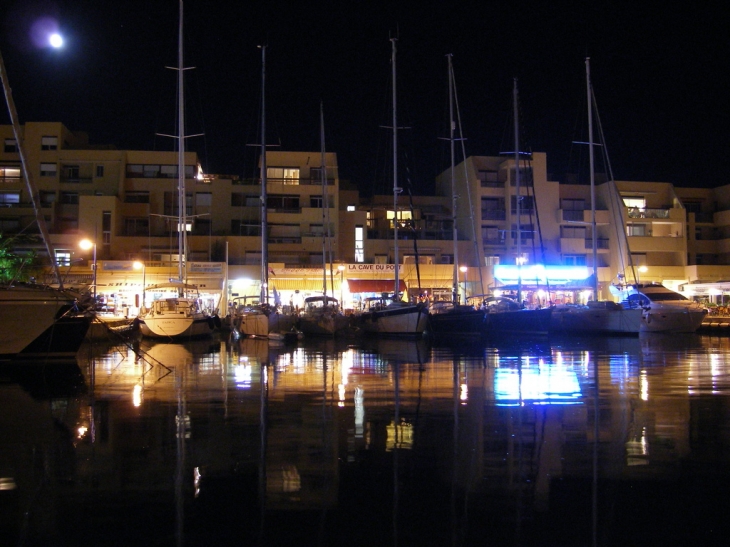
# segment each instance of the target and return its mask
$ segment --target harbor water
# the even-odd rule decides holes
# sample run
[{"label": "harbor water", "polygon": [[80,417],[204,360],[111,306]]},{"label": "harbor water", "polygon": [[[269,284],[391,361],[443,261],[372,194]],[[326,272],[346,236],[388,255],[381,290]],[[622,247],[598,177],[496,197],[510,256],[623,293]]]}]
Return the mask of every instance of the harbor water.
[{"label": "harbor water", "polygon": [[730,339],[724,336],[643,334],[637,338],[568,338],[437,345],[426,340],[300,340],[295,346],[221,336],[187,343],[89,342],[81,347],[76,364],[47,366],[41,363],[0,370],[0,545],[141,546],[255,545],[260,546],[444,546],[727,545],[729,526],[724,499],[730,487]]}]

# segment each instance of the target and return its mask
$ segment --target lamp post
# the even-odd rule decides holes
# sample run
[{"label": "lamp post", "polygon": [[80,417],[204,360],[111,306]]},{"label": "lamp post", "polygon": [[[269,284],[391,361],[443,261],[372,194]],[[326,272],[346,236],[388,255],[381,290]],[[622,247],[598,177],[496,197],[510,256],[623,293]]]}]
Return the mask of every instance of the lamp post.
[{"label": "lamp post", "polygon": [[83,239],[85,240],[80,241],[79,245],[82,250],[89,250],[93,248],[93,259],[92,263],[93,275],[93,296],[94,302],[96,305],[97,291],[97,247],[96,243],[88,239]]},{"label": "lamp post", "polygon": [[133,264],[134,269],[137,270],[142,269],[143,277],[142,289],[141,302],[141,307],[146,308],[145,304],[146,274],[146,269],[145,265],[143,261],[135,261]]},{"label": "lamp post", "polygon": [[340,274],[340,305],[341,309],[344,309],[343,294],[344,273],[345,267],[344,265],[340,264],[337,268]]},{"label": "lamp post", "polygon": [[460,270],[464,275],[464,286],[463,290],[464,298],[464,303],[466,303],[466,294],[467,274],[467,270],[468,270],[467,266],[462,266],[461,265]]}]

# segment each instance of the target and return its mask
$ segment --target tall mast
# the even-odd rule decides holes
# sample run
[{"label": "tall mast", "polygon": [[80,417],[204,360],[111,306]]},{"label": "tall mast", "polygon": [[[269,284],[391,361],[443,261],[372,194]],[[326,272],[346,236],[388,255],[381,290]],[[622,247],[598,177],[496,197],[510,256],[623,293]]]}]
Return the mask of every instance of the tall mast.
[{"label": "tall mast", "polygon": [[184,270],[186,258],[187,245],[186,212],[185,169],[185,141],[183,76],[184,72],[183,57],[183,1],[180,0],[179,5],[178,61],[178,206],[179,212],[178,217],[178,278],[181,283],[184,279]]},{"label": "tall mast", "polygon": [[321,101],[320,106],[320,131],[321,153],[321,165],[320,169],[322,193],[322,249],[323,279],[323,294],[326,298],[327,292],[327,242],[329,235],[328,210],[328,200],[326,182],[326,167],[325,150],[324,129],[323,104]]},{"label": "tall mast", "polygon": [[457,195],[455,185],[455,144],[454,137],[455,125],[453,104],[454,106],[453,92],[454,88],[452,58],[452,54],[447,55],[448,63],[449,97],[450,127],[450,150],[451,162],[450,169],[452,200],[453,243],[453,260],[454,264],[453,271],[453,285],[452,298],[455,304],[459,301],[458,292],[458,278],[459,271],[458,248],[457,217]]},{"label": "tall mast", "polygon": [[262,53],[262,71],[261,94],[261,213],[261,278],[260,301],[262,305],[268,303],[268,238],[267,234],[268,230],[267,225],[267,174],[266,151],[265,80],[265,54],[266,46],[260,46]]},{"label": "tall mast", "polygon": [[598,278],[596,217],[595,194],[594,150],[593,145],[593,123],[592,116],[593,112],[590,73],[590,59],[588,56],[585,61],[586,67],[586,88],[587,92],[588,126],[589,161],[590,169],[590,184],[591,206],[592,216],[591,220],[592,226],[592,244],[593,276],[593,299],[598,301]]},{"label": "tall mast", "polygon": [[395,273],[394,280],[395,284],[394,293],[394,300],[399,300],[399,262],[398,239],[398,196],[402,190],[398,187],[397,166],[397,121],[396,98],[396,38],[391,38],[392,48],[392,113],[393,147],[393,183],[394,205],[394,259]]},{"label": "tall mast", "polygon": [[518,93],[517,78],[515,78],[513,88],[513,108],[514,128],[515,150],[514,154],[515,172],[515,193],[517,225],[516,235],[517,257],[517,297],[518,303],[522,304],[522,290],[521,267],[522,263],[521,242],[521,208],[520,185],[520,163],[519,140],[518,98]]}]

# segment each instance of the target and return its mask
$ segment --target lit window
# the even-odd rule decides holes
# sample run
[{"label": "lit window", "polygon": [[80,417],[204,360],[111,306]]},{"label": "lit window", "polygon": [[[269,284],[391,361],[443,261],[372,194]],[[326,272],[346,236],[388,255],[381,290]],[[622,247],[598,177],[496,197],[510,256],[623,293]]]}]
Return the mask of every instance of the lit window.
[{"label": "lit window", "polygon": [[364,262],[364,231],[363,226],[358,225],[355,229],[355,262],[360,263]]},{"label": "lit window", "polygon": [[4,167],[0,167],[0,179],[4,182],[17,182],[20,178],[20,169],[18,168]]},{"label": "lit window", "polygon": [[352,212],[356,210],[355,205],[348,205],[347,207],[347,211],[350,212]]},{"label": "lit window", "polygon": [[71,262],[71,254],[69,251],[65,251],[55,250],[55,256],[57,265],[62,266],[69,266]]},{"label": "lit window", "polygon": [[16,204],[20,204],[20,194],[16,192],[12,193],[0,193],[0,204],[7,205]]}]

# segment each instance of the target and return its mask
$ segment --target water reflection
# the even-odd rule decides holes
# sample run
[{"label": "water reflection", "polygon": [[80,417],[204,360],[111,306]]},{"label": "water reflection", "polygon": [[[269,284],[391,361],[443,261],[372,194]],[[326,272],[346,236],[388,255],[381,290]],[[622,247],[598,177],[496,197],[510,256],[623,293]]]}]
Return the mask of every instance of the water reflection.
[{"label": "water reflection", "polygon": [[305,339],[294,347],[247,339],[178,344],[142,342],[109,346],[89,345],[81,350],[75,382],[54,382],[55,390],[41,389],[48,377],[43,367],[25,371],[23,383],[6,370],[0,405],[0,502],[4,536],[13,544],[42,544],[61,537],[70,545],[120,544],[379,545],[385,544],[526,545],[584,545],[687,543],[700,537],[705,545],[722,542],[727,530],[722,506],[711,501],[728,487],[730,343],[728,338],[645,336],[622,339],[507,340],[487,345],[432,345],[427,341]]}]

